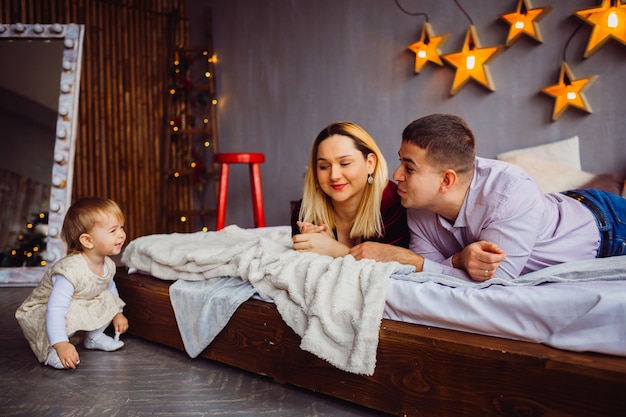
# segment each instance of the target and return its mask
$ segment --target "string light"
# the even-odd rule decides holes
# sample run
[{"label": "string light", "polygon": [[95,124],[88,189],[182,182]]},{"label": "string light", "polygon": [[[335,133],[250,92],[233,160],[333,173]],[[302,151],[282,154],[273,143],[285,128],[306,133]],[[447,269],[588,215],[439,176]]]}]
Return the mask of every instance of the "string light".
[{"label": "string light", "polygon": [[3,266],[12,267],[35,266],[44,266],[45,262],[42,257],[46,255],[43,249],[48,241],[48,213],[41,212],[33,215],[32,219],[24,223],[24,231],[18,234],[14,237],[15,241],[14,247],[7,250],[1,254]]},{"label": "string light", "polygon": [[422,27],[420,38],[418,41],[408,45],[408,49],[415,53],[415,57],[414,72],[419,74],[427,62],[431,62],[440,66],[443,66],[443,62],[441,59],[441,52],[440,48],[447,42],[450,36],[449,34],[445,34],[436,36],[426,14],[421,12],[410,12],[406,10],[400,5],[398,0],[394,0],[400,10],[409,15],[416,16],[423,16],[426,20]]},{"label": "string light", "polygon": [[465,15],[470,23],[461,52],[453,53],[442,55],[443,59],[451,65],[456,68],[455,77],[449,94],[454,95],[464,87],[472,79],[492,91],[495,91],[495,86],[489,68],[487,64],[505,49],[502,45],[483,48],[472,20],[470,16],[457,0],[455,0],[455,4]]},{"label": "string light", "polygon": [[440,66],[444,66],[440,56],[441,52],[439,48],[447,42],[450,36],[449,34],[445,34],[436,36],[429,22],[425,22],[422,27],[422,30],[420,40],[409,45],[408,49],[412,51],[416,54],[415,60],[414,71],[416,73],[420,73],[422,69],[427,62],[431,62]]},{"label": "string light", "polygon": [[[204,191],[204,186],[210,179],[214,167],[205,168],[205,161],[211,156],[205,153],[212,144],[207,136],[215,134],[215,128],[212,124],[215,119],[214,107],[217,103],[213,81],[215,77],[213,64],[217,62],[217,56],[208,51],[194,48],[189,49],[182,47],[175,51],[175,56],[170,69],[171,83],[168,90],[171,96],[171,107],[176,115],[169,121],[170,131],[168,149],[170,153],[169,179],[172,187],[183,187],[176,194],[193,192],[194,203],[197,196],[200,201],[204,201],[204,197],[196,193]],[[168,216],[168,222],[174,222],[173,229],[188,231],[190,227],[200,227],[193,216],[204,214],[194,212],[181,215],[179,211],[177,216]]]},{"label": "string light", "polygon": [[558,84],[542,88],[540,91],[551,96],[555,99],[552,117],[552,121],[556,121],[570,106],[580,109],[588,113],[592,112],[591,107],[588,102],[584,93],[596,80],[599,76],[595,75],[580,79],[575,79],[573,74],[567,62],[567,50],[572,40],[584,23],[582,22],[569,37],[564,47]]},{"label": "string light", "polygon": [[445,61],[456,68],[455,78],[449,94],[454,95],[464,87],[472,79],[492,91],[495,91],[495,86],[489,69],[487,64],[498,55],[503,49],[502,45],[482,48],[475,26],[471,25],[469,26],[461,52],[446,54],[442,56]]},{"label": "string light", "polygon": [[626,4],[622,4],[620,0],[602,0],[602,4],[599,7],[575,11],[574,14],[585,22],[591,25],[593,28],[585,50],[584,57],[587,58],[593,54],[611,38],[616,40],[626,46]]},{"label": "string light", "polygon": [[529,0],[519,0],[516,11],[511,13],[502,14],[500,17],[504,20],[509,23],[510,27],[508,36],[504,46],[508,47],[512,45],[523,33],[541,43],[543,40],[538,23],[544,17],[552,10],[552,6],[547,6],[539,8],[533,8]]},{"label": "string light", "polygon": [[592,109],[584,93],[596,80],[599,76],[593,75],[585,78],[575,79],[573,74],[567,62],[563,61],[561,67],[558,83],[544,88],[541,91],[555,98],[555,100],[552,117],[552,121],[554,121],[561,117],[561,116],[570,105],[588,113],[592,113]]}]

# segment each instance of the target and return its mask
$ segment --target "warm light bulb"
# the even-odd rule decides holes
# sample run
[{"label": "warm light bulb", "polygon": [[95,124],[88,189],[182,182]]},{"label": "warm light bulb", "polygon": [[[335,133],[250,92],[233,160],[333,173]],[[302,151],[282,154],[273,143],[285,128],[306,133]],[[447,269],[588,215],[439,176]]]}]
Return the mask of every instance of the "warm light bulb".
[{"label": "warm light bulb", "polygon": [[204,147],[207,148],[210,146],[210,142],[208,140],[204,142]]},{"label": "warm light bulb", "polygon": [[211,77],[211,73],[207,71],[206,73],[205,71],[205,78],[209,78]]},{"label": "warm light bulb", "polygon": [[179,130],[178,126],[174,126],[172,130],[175,132],[177,132]]},{"label": "warm light bulb", "polygon": [[475,66],[475,56],[471,55],[468,55],[466,58],[466,68],[469,70],[473,70]]},{"label": "warm light bulb", "polygon": [[217,104],[217,100],[215,99],[213,99],[212,102],[213,105],[216,105]]},{"label": "warm light bulb", "polygon": [[618,27],[618,17],[616,12],[615,11],[611,11],[608,16],[607,22],[607,26],[614,29]]},{"label": "warm light bulb", "polygon": [[208,232],[209,230],[210,229],[206,226],[203,226],[201,230],[203,232]]},{"label": "warm light bulb", "polygon": [[191,168],[195,168],[197,164],[195,163],[197,162],[191,162],[190,164]]},{"label": "warm light bulb", "polygon": [[186,223],[187,219],[185,216],[181,216],[180,218],[180,222],[184,223],[185,221]]},{"label": "warm light bulb", "polygon": [[180,173],[178,172],[176,172],[172,175],[176,178],[178,178],[180,175]]},{"label": "warm light bulb", "polygon": [[577,93],[574,91],[568,91],[566,96],[568,97],[566,98],[570,101],[576,100],[577,96]]},{"label": "warm light bulb", "polygon": [[524,27],[525,26],[524,21],[519,20],[521,21],[515,21],[515,28],[519,30],[522,30]]}]

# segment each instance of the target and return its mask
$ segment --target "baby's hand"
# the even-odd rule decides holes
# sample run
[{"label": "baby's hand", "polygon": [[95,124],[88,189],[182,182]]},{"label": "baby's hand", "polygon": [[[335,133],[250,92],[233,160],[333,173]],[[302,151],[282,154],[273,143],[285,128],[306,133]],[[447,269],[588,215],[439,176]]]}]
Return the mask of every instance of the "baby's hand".
[{"label": "baby's hand", "polygon": [[116,334],[120,334],[124,333],[128,330],[129,326],[128,319],[122,314],[124,313],[119,313],[114,316],[112,323],[114,330]]},{"label": "baby's hand", "polygon": [[75,347],[72,343],[68,342],[58,342],[53,347],[56,351],[62,365],[67,369],[75,369],[77,365],[80,361],[78,353]]}]

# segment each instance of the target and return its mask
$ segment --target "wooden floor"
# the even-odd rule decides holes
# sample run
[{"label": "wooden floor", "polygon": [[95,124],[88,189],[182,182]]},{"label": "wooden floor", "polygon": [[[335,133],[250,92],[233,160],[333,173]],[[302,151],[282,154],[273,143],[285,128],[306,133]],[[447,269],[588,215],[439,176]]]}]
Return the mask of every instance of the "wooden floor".
[{"label": "wooden floor", "polygon": [[0,416],[92,416],[97,417],[122,416],[305,416],[382,416],[378,412],[293,387],[279,384],[267,378],[248,373],[201,358],[191,359],[183,352],[165,347],[131,336],[121,336],[126,344],[119,352],[88,351],[82,348],[82,344],[77,343],[81,363],[75,371],[60,371],[38,363],[22,334],[13,313],[33,288],[26,287],[0,287]]}]

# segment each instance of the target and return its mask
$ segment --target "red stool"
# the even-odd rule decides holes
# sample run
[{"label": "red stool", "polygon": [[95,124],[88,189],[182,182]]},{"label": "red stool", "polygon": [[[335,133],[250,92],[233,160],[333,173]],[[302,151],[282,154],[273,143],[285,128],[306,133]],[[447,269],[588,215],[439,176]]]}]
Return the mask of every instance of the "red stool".
[{"label": "red stool", "polygon": [[260,153],[218,153],[214,155],[214,162],[221,164],[217,209],[216,222],[216,230],[224,229],[225,223],[227,194],[228,188],[229,168],[229,164],[236,163],[245,163],[249,164],[250,178],[255,227],[265,227],[265,223],[260,166],[265,160],[264,154]]}]

